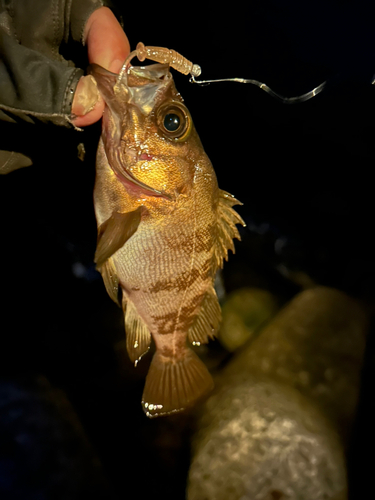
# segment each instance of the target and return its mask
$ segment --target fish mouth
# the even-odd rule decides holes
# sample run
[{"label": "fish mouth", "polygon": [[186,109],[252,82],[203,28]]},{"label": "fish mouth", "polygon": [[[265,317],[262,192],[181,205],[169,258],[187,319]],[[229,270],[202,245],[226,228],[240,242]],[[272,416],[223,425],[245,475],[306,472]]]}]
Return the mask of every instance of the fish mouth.
[{"label": "fish mouth", "polygon": [[[147,184],[147,172],[151,173],[153,168],[157,167],[161,163],[168,163],[170,157],[158,154],[154,154],[144,147],[140,149],[127,146],[122,149],[124,162],[123,163],[123,169],[126,170],[127,175],[132,177],[136,183],[146,187],[149,192],[144,194],[151,194],[155,197],[161,197],[169,201],[175,201],[178,197],[185,189],[184,187],[180,188],[181,187],[172,188],[167,182],[164,184],[157,187]],[[128,184],[126,187],[129,188]]]},{"label": "fish mouth", "polygon": [[120,157],[116,163],[122,167],[113,169],[117,177],[127,189],[139,195],[139,190],[143,194],[148,196],[159,197],[169,200],[171,200],[171,196],[165,192],[154,188],[146,184],[137,178],[132,171],[132,167],[140,163],[147,163],[155,158],[154,155],[144,152],[145,151],[138,152],[132,148],[126,147],[120,153]]},{"label": "fish mouth", "polygon": [[151,173],[153,168],[157,167],[161,163],[168,163],[174,156],[155,154],[144,145],[140,146],[128,145],[123,145],[121,152],[121,167],[122,175],[115,172],[118,178],[128,190],[130,190],[135,194],[141,190],[143,194],[155,197],[163,198],[169,201],[176,201],[180,194],[186,192],[186,186],[177,186],[172,188],[168,182],[157,187],[147,184],[147,172]]},{"label": "fish mouth", "polygon": [[104,147],[108,161],[108,162],[116,176],[126,189],[131,192],[136,196],[143,195],[155,197],[160,197],[170,201],[171,196],[164,192],[158,190],[146,184],[137,178],[131,171],[131,167],[139,162],[139,157],[143,155],[149,159],[152,155],[143,151],[138,152],[130,147],[111,147],[113,140],[107,140],[104,135]]}]

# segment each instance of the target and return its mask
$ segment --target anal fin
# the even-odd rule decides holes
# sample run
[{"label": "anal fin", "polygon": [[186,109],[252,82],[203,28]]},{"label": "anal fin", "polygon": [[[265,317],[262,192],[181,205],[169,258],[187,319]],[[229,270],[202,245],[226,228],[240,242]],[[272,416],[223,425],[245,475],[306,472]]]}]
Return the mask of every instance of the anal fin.
[{"label": "anal fin", "polygon": [[132,301],[124,298],[122,302],[126,302],[125,315],[126,345],[129,357],[136,365],[143,355],[147,353],[150,347],[151,341],[151,335],[149,330],[142,318],[139,315]]},{"label": "anal fin", "polygon": [[200,399],[213,389],[214,384],[211,376],[208,370],[204,364],[192,350],[187,348],[185,355],[180,359],[176,360],[162,356],[158,351],[154,354],[146,380],[145,386],[142,398],[142,402],[143,410],[149,418],[167,415],[185,410],[193,405]]},{"label": "anal fin", "polygon": [[196,317],[188,332],[188,340],[194,345],[206,344],[209,340],[214,338],[221,322],[221,310],[216,293],[212,285],[204,296],[199,314]]}]

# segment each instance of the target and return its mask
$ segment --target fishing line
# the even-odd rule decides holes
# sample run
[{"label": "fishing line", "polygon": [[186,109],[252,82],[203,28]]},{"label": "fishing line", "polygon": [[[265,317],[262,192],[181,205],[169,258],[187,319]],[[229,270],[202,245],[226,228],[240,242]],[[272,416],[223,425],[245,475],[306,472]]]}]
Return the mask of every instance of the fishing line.
[{"label": "fishing line", "polygon": [[218,82],[232,82],[255,85],[275,98],[285,104],[291,104],[303,102],[308,100],[314,97],[324,90],[327,82],[325,81],[310,91],[306,93],[299,96],[291,97],[285,97],[279,94],[274,91],[267,85],[259,81],[253,79],[233,78],[228,78],[209,80],[196,80],[194,75],[189,78],[190,83],[194,83],[202,86],[207,85]]}]

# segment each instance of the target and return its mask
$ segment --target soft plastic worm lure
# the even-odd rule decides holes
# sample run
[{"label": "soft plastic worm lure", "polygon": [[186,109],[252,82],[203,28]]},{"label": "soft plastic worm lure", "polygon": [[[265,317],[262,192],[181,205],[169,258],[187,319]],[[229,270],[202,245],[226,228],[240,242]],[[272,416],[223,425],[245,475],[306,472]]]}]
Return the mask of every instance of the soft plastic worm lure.
[{"label": "soft plastic worm lure", "polygon": [[142,62],[147,59],[163,64],[168,64],[173,68],[181,73],[186,75],[190,73],[192,78],[197,77],[201,74],[201,70],[200,66],[191,62],[176,51],[162,47],[146,46],[141,42],[139,42],[135,50],[131,52],[125,61],[120,72],[117,82],[120,82],[125,74],[126,75],[132,59],[136,57]]},{"label": "soft plastic worm lure", "polygon": [[135,52],[139,60],[142,62],[147,59],[164,64],[168,64],[176,70],[186,75],[190,73],[194,77],[201,75],[201,70],[200,66],[191,62],[175,51],[166,48],[149,46],[148,48],[141,42],[139,42],[136,48]]},{"label": "soft plastic worm lure", "polygon": [[197,80],[194,78],[200,76],[201,72],[201,67],[191,62],[177,52],[163,47],[146,46],[140,41],[135,50],[130,53],[121,70],[116,85],[120,83],[124,75],[127,75],[131,60],[136,57],[142,62],[147,59],[163,64],[168,64],[173,68],[181,73],[186,75],[190,73],[191,77],[189,82],[201,85],[207,85],[218,82],[235,82],[255,85],[283,103],[290,104],[306,101],[319,94],[326,87],[326,82],[324,82],[310,91],[299,96],[291,97],[285,97],[277,93],[264,83],[258,81],[253,79],[233,78],[229,78],[210,80]]}]

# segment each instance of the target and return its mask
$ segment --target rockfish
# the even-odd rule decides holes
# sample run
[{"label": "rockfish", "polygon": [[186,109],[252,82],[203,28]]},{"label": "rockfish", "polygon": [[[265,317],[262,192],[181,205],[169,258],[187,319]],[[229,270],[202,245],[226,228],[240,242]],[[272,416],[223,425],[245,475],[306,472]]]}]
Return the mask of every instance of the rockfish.
[{"label": "rockfish", "polygon": [[241,203],[227,192],[219,189],[212,165],[204,151],[188,110],[176,89],[168,65],[155,64],[145,67],[130,67],[122,78],[94,65],[91,71],[106,102],[98,154],[94,200],[98,229],[98,240],[95,261],[111,298],[120,305],[120,294],[124,313],[127,349],[130,359],[136,364],[149,349],[152,337],[156,348],[146,380],[141,404],[147,416],[151,417],[180,411],[192,405],[213,387],[212,377],[204,364],[187,344],[199,345],[213,338],[221,320],[221,312],[214,286],[215,274],[227,257],[228,249],[234,250],[233,238],[241,239],[235,224],[244,224],[242,219],[231,207]]}]

